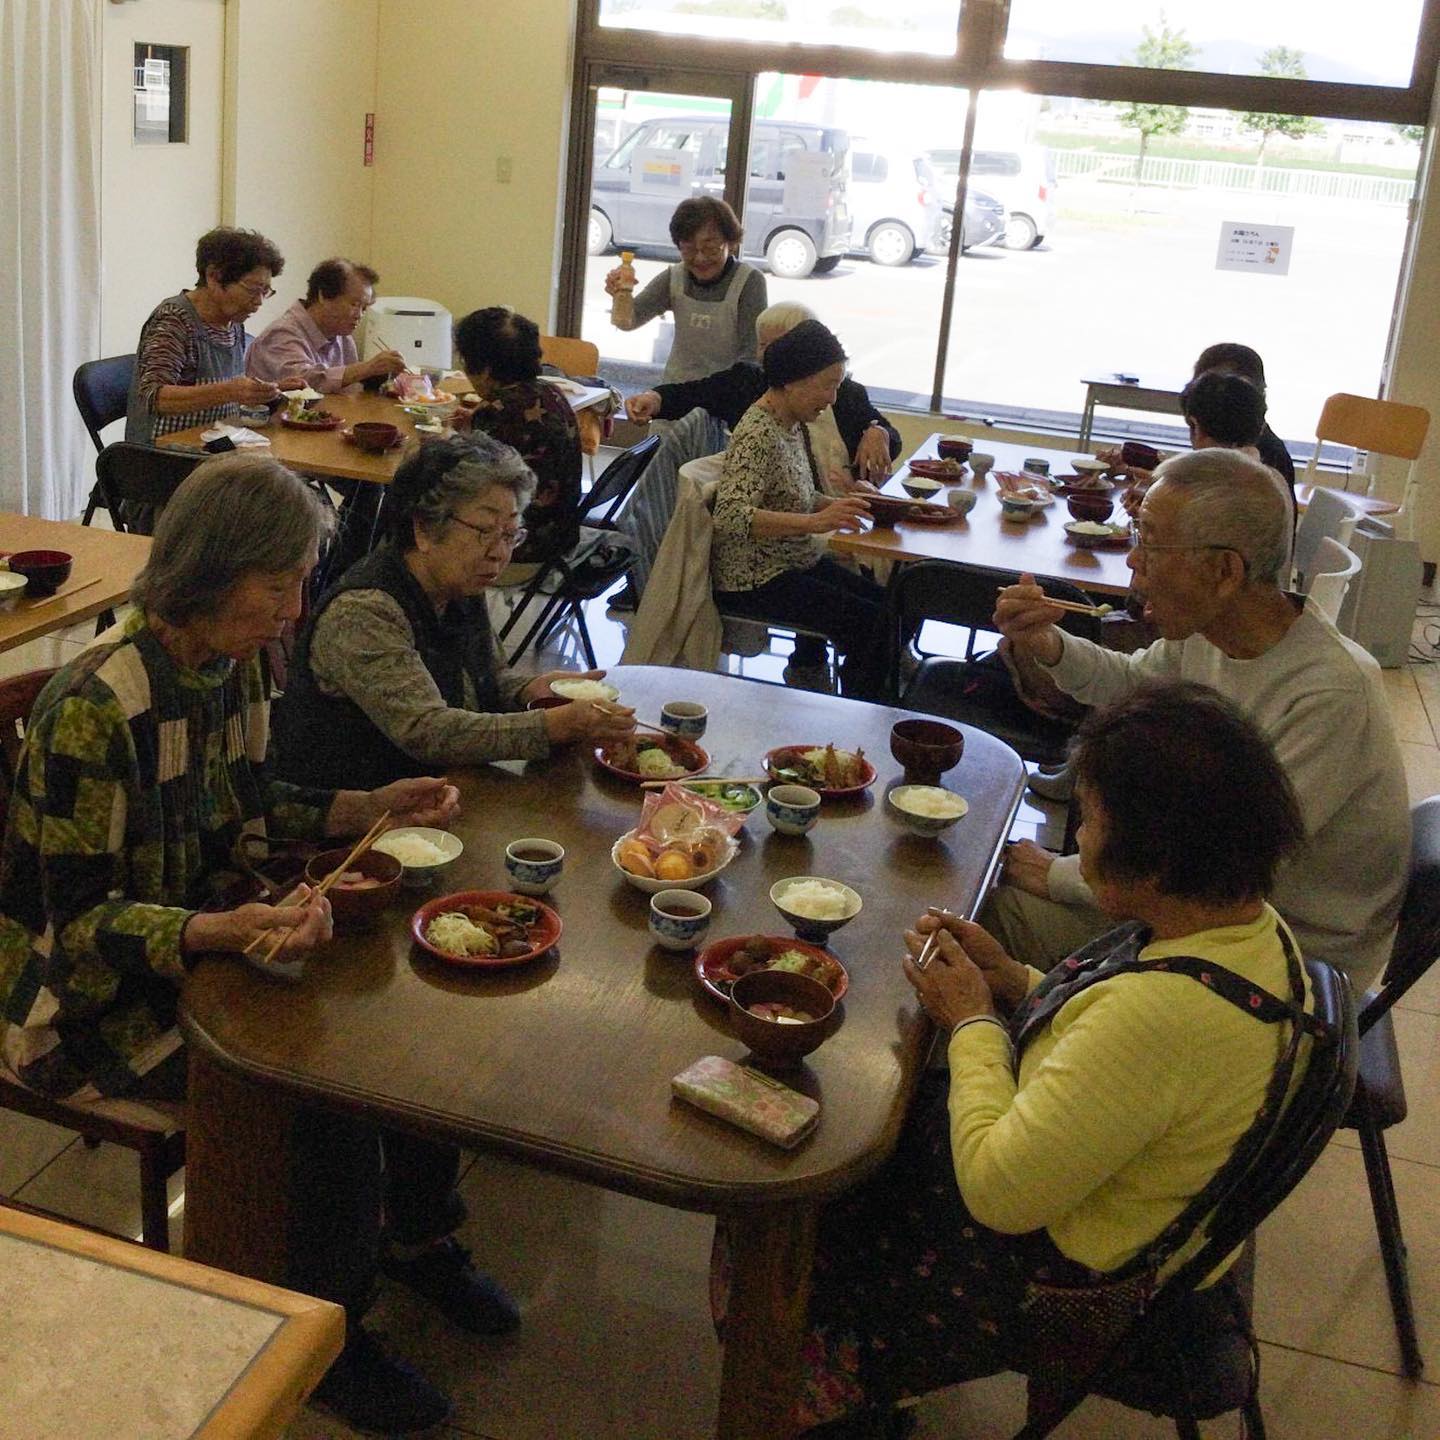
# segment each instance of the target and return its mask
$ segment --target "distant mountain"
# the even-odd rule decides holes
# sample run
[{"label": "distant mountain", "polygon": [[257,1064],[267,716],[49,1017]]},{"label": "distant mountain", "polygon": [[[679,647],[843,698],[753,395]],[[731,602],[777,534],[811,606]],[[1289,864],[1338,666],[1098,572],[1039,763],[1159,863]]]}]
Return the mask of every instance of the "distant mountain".
[{"label": "distant mountain", "polygon": [[[1095,64],[1119,64],[1134,51],[1139,38],[1134,32],[1122,31],[1063,36],[1027,34],[1012,23],[1012,39],[1017,50],[1037,57]],[[1258,74],[1258,57],[1267,46],[1239,40],[1220,40],[1201,45],[1193,69],[1232,74]],[[1394,81],[1359,68],[1344,59],[1307,53],[1304,60],[1310,78],[1343,83],[1382,84]]]}]

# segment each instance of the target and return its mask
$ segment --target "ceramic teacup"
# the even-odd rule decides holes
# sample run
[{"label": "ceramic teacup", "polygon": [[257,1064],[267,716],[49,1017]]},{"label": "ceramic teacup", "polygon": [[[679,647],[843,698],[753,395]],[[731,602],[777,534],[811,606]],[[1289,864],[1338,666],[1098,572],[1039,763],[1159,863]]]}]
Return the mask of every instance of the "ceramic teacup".
[{"label": "ceramic teacup", "polygon": [[1050,472],[1050,462],[1046,459],[1038,457],[1025,457],[1022,466],[1023,471],[1044,476],[1048,476]]},{"label": "ceramic teacup", "polygon": [[948,503],[951,508],[961,515],[966,515],[973,509],[977,502],[978,497],[975,491],[957,487],[951,490],[948,495]]},{"label": "ceramic teacup", "polygon": [[766,814],[770,824],[778,832],[789,835],[800,835],[809,831],[819,818],[821,797],[815,790],[802,785],[786,784],[771,787],[766,798]]},{"label": "ceramic teacup", "polygon": [[696,892],[682,889],[670,889],[657,892],[650,899],[649,930],[658,946],[666,950],[683,951],[696,948],[709,930],[712,908],[711,901]]},{"label": "ceramic teacup", "polygon": [[995,463],[995,456],[987,452],[973,451],[970,456],[968,462],[975,479],[982,479],[993,467]]},{"label": "ceramic teacup", "polygon": [[541,896],[549,892],[562,873],[565,854],[564,848],[555,842],[541,838],[530,837],[517,840],[507,845],[505,853],[505,865],[515,892],[531,896]]},{"label": "ceramic teacup", "polygon": [[697,702],[677,701],[666,703],[662,708],[660,719],[661,729],[686,740],[698,740],[705,732],[708,720],[707,707]]}]

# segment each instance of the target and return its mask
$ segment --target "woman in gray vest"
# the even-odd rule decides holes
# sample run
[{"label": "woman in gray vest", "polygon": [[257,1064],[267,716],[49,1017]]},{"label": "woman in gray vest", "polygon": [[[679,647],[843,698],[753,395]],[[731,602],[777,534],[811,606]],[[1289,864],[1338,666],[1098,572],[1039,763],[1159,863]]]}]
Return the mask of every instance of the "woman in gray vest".
[{"label": "woman in gray vest", "polygon": [[613,299],[612,322],[620,330],[631,331],[668,311],[674,316],[675,338],[661,379],[666,383],[697,380],[726,369],[740,359],[757,360],[756,322],[768,303],[764,274],[738,259],[742,234],[739,220],[727,202],[707,196],[683,200],[670,219],[669,231],[682,259],[655,277],[636,295],[634,269],[624,263],[607,273],[604,286]]},{"label": "woman in gray vest", "polygon": [[241,406],[267,404],[284,388],[296,388],[300,380],[277,385],[245,376],[246,322],[274,292],[270,282],[284,270],[283,256],[271,241],[254,231],[219,226],[201,237],[196,248],[197,285],[159,303],[142,326],[127,409],[125,440],[148,445],[158,437],[199,424],[238,421]]},{"label": "woman in gray vest", "polygon": [[321,601],[299,641],[284,696],[276,712],[277,773],[323,785],[322,775],[346,776],[345,785],[365,784],[361,777],[422,775],[433,769],[499,760],[544,758],[553,746],[573,739],[618,739],[634,730],[630,710],[613,713],[584,700],[531,712],[529,702],[551,696],[549,681],[571,671],[524,677],[508,670],[492,636],[484,595],[525,535],[520,516],[534,489],[535,477],[515,450],[482,433],[427,440],[397,469],[386,504],[390,536],[377,550],[352,567]]}]

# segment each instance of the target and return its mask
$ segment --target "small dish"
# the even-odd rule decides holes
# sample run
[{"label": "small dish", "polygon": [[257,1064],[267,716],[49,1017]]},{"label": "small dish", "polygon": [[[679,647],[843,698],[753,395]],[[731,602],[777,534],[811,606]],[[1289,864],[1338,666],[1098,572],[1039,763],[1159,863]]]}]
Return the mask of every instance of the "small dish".
[{"label": "small dish", "polygon": [[0,602],[12,600],[25,590],[29,582],[26,576],[6,570],[0,570]]},{"label": "small dish", "polygon": [[930,500],[941,490],[942,485],[940,481],[923,476],[908,475],[901,480],[901,488],[911,497],[920,500]]},{"label": "small dish", "polygon": [[824,745],[799,744],[776,747],[765,754],[764,762],[771,779],[781,784],[807,786],[826,799],[841,798],[861,794],[874,784],[877,774],[874,765],[862,756],[860,761],[862,768],[860,781],[850,786],[830,787],[795,779],[793,775],[781,774],[781,770],[794,763],[796,757],[812,750],[824,750]]},{"label": "small dish", "polygon": [[674,952],[693,951],[703,940],[709,929],[713,907],[708,899],[691,891],[671,888],[655,892],[651,897],[648,926],[650,934],[660,948]]},{"label": "small dish", "polygon": [[[934,838],[952,826],[968,812],[968,803],[959,795],[945,787],[926,785],[902,785],[892,790],[888,797],[889,804],[899,820],[914,833],[929,838]],[[950,807],[953,813],[936,815],[912,808],[917,802],[924,803],[932,799],[936,802],[946,801],[954,803]]]},{"label": "small dish", "polygon": [[912,784],[936,785],[941,775],[954,768],[962,757],[965,744],[964,733],[956,727],[937,720],[915,718],[899,721],[892,726],[890,737],[891,756],[903,767],[906,781]]},{"label": "small dish", "polygon": [[1064,528],[1070,541],[1078,547],[1086,549],[1128,549],[1131,542],[1131,532],[1128,524],[1083,520],[1073,520],[1066,523]]},{"label": "small dish", "polygon": [[635,830],[631,830],[618,838],[612,847],[611,858],[616,869],[627,882],[644,893],[654,895],[666,890],[697,890],[711,883],[734,859],[739,847],[733,837],[726,837],[724,856],[720,864],[703,873],[683,878],[671,877],[649,877],[629,871],[621,864],[619,856],[620,847],[635,836]]},{"label": "small dish", "polygon": [[456,836],[444,830],[427,827],[401,827],[385,832],[376,842],[374,848],[383,853],[390,853],[386,844],[411,836],[427,841],[444,852],[444,858],[430,863],[409,866],[402,860],[402,882],[408,888],[423,888],[432,884],[441,871],[464,851],[463,842]]},{"label": "small dish", "polygon": [[694,968],[702,987],[715,998],[723,1002],[728,999],[730,987],[738,977],[732,964],[737,953],[757,941],[764,942],[775,958],[793,950],[810,959],[812,973],[830,989],[836,1001],[844,997],[848,989],[848,973],[840,961],[820,946],[789,937],[750,935],[714,941],[697,955]]},{"label": "small dish", "polygon": [[[681,765],[687,775],[699,774],[709,767],[711,757],[703,748],[689,741],[668,735],[662,736],[645,734],[639,742],[647,748],[658,748],[664,750],[674,764]],[[611,758],[616,747],[608,745],[596,745],[593,752],[596,763],[616,777],[638,784],[648,780],[671,778],[683,779],[684,775],[670,777],[651,775],[635,769],[624,768]]]},{"label": "small dish", "polygon": [[357,422],[341,431],[342,438],[368,452],[379,453],[395,448],[403,443],[403,434],[397,426],[384,422]]},{"label": "small dish", "polygon": [[279,416],[282,426],[304,430],[321,431],[329,431],[341,428],[344,424],[344,418],[327,411],[319,411],[294,417],[285,413]]},{"label": "small dish", "polygon": [[53,595],[70,577],[73,567],[73,557],[66,551],[36,549],[12,553],[8,560],[10,571],[24,577],[27,583],[26,594],[32,598]]},{"label": "small dish", "polygon": [[[395,857],[372,848],[349,865],[345,873],[364,877],[360,887],[344,883],[343,877],[332,884],[327,894],[336,928],[361,928],[373,923],[401,888],[403,868]],[[349,857],[349,846],[319,852],[306,865],[305,880],[312,885],[318,885]]]},{"label": "small dish", "polygon": [[765,797],[755,785],[721,780],[703,781],[678,781],[682,788],[700,795],[732,813],[748,816],[761,805]]},{"label": "small dish", "polygon": [[[601,699],[611,704],[619,700],[620,692],[619,688],[610,682],[577,677],[556,679],[549,684],[553,694],[567,701],[583,699]],[[598,692],[590,687],[600,687]]]},{"label": "small dish", "polygon": [[822,800],[819,792],[807,786],[792,784],[772,785],[766,798],[766,814],[771,827],[779,833],[796,836],[808,833],[818,821]]},{"label": "small dish", "polygon": [[[563,930],[563,924],[557,913],[543,902],[508,892],[464,891],[430,900],[415,912],[411,924],[412,937],[418,946],[446,964],[484,969],[501,969],[525,964],[541,957],[556,945]],[[471,906],[482,906],[492,909],[501,904],[532,908],[537,913],[537,920],[531,928],[534,942],[524,953],[511,956],[493,955],[457,955],[441,950],[426,938],[425,933],[430,923],[439,915]]]},{"label": "small dish", "polygon": [[[730,1022],[736,1036],[763,1063],[776,1068],[792,1068],[825,1041],[839,1025],[840,1016],[835,999],[825,984],[804,974],[771,969],[752,972],[733,982],[728,1000]],[[754,1012],[757,1006],[779,1004],[811,1018],[803,1020],[776,1020]]]},{"label": "small dish", "polygon": [[[770,888],[769,897],[772,904],[790,924],[800,938],[823,945],[830,935],[854,919],[863,907],[863,901],[858,892],[841,882],[816,876],[792,876],[777,882]],[[796,887],[805,884],[820,884],[840,893],[838,897],[846,903],[846,913],[837,917],[807,916],[787,907],[787,898]]]}]

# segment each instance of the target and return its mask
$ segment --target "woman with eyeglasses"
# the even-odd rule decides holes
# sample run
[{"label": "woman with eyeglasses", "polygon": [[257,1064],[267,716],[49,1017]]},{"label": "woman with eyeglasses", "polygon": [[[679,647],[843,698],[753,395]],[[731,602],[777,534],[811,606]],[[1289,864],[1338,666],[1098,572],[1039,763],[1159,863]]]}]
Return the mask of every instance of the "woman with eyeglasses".
[{"label": "woman with eyeglasses", "polygon": [[280,394],[277,385],[245,376],[246,339],[244,324],[274,292],[270,283],[283,272],[284,259],[277,247],[259,232],[221,226],[202,235],[196,246],[196,286],[164,300],[153,310],[142,327],[128,400],[125,439],[147,445],[160,436],[201,424],[238,421],[241,406],[263,406]]},{"label": "woman with eyeglasses", "polygon": [[582,701],[531,711],[530,702],[553,697],[548,683],[567,671],[525,677],[508,671],[492,635],[484,595],[526,536],[521,517],[535,487],[535,476],[515,450],[481,433],[426,440],[397,468],[386,503],[388,537],[375,551],[352,567],[321,600],[299,639],[276,719],[276,774],[320,785],[342,775],[347,786],[375,784],[458,765],[547,757],[552,746],[576,739],[619,739],[634,729],[630,710]]},{"label": "woman with eyeglasses", "polygon": [[635,330],[668,311],[674,316],[675,338],[661,379],[665,383],[693,381],[727,369],[738,360],[757,360],[756,324],[769,302],[764,274],[740,260],[741,224],[730,206],[718,198],[704,196],[683,200],[670,219],[669,232],[682,260],[659,273],[637,295],[635,271],[627,263],[613,268],[605,277],[605,290],[612,298],[612,323],[623,331]]}]

